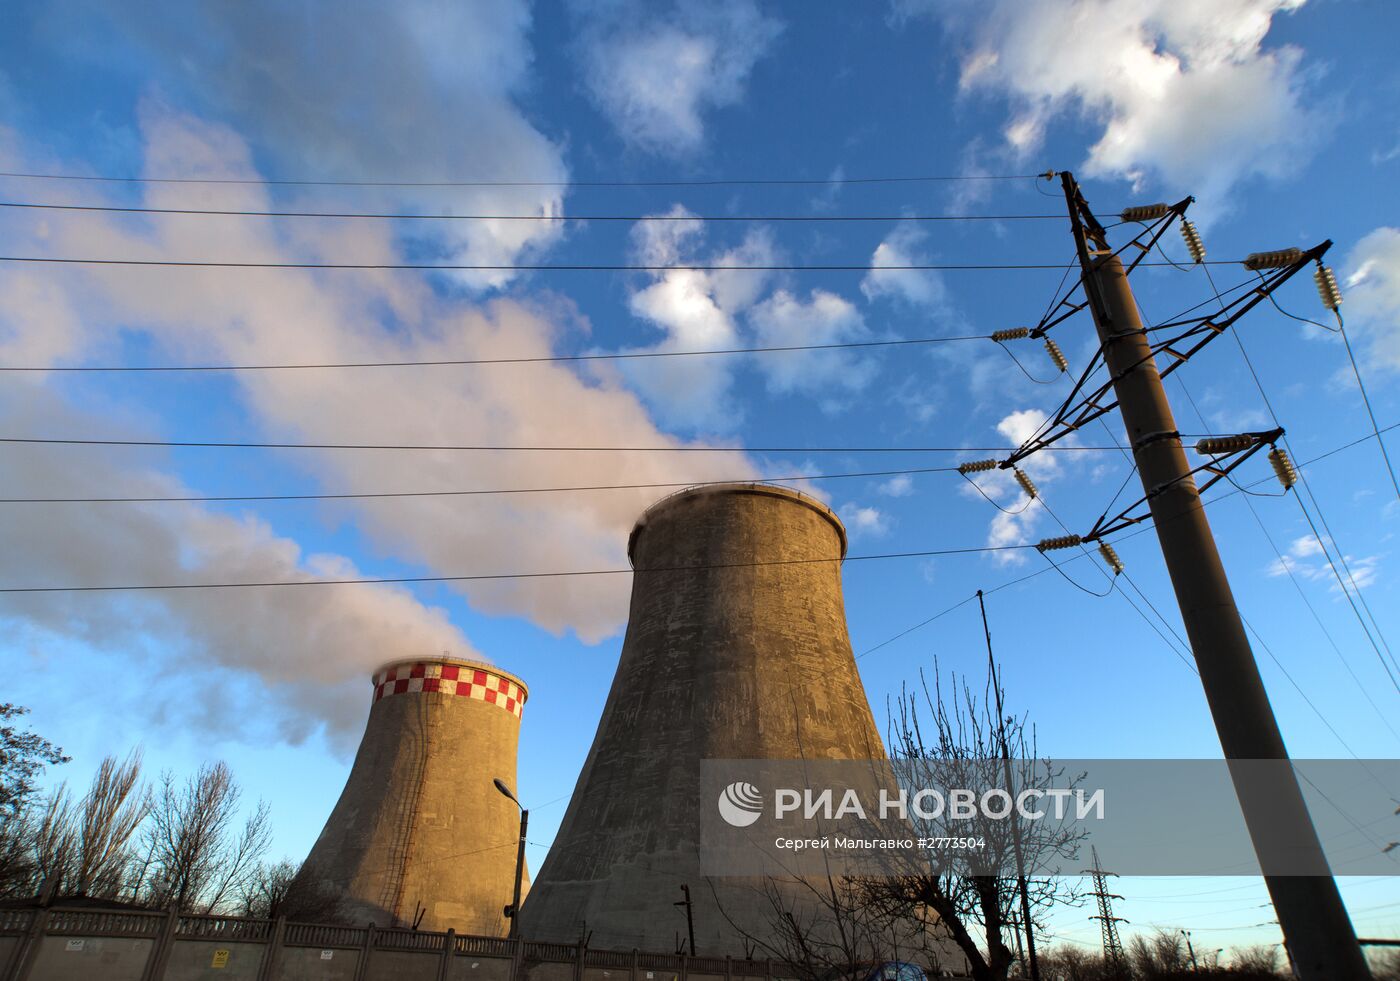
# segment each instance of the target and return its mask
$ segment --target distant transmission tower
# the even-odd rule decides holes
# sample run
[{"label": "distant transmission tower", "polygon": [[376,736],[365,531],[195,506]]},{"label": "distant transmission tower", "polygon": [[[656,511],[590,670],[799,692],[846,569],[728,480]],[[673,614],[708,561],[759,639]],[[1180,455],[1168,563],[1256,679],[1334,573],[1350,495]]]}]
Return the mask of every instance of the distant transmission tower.
[{"label": "distant transmission tower", "polygon": [[1111,904],[1112,899],[1124,899],[1121,895],[1109,893],[1106,887],[1106,877],[1117,873],[1106,872],[1101,868],[1096,849],[1091,847],[1093,865],[1091,871],[1095,889],[1090,893],[1097,898],[1099,914],[1089,918],[1101,921],[1102,941],[1105,960],[1118,977],[1126,966],[1124,952],[1118,935],[1117,922],[1130,922],[1125,919],[1114,916]]}]

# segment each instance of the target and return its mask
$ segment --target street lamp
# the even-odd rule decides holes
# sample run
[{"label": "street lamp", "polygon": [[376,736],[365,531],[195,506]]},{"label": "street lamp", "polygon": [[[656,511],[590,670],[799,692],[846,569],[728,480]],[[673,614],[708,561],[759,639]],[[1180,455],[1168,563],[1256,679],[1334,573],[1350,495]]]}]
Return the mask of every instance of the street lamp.
[{"label": "street lamp", "polygon": [[513,902],[505,908],[504,915],[510,919],[508,938],[513,939],[519,938],[519,915],[528,820],[528,810],[522,807],[515,796],[503,781],[497,778],[492,781],[496,789],[520,809],[520,821],[519,838],[516,864]]}]

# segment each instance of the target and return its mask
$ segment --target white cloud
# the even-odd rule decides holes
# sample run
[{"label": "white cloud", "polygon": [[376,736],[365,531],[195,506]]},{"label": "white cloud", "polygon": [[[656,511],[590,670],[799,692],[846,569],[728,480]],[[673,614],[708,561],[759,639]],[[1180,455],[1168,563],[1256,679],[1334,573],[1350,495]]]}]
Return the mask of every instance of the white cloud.
[{"label": "white cloud", "polygon": [[[562,333],[578,323],[563,302],[500,300],[481,306],[439,291],[417,277],[370,273],[343,275],[291,269],[261,270],[55,267],[44,270],[0,270],[0,345],[28,361],[116,358],[120,337],[138,337],[156,361],[213,363],[383,361],[549,356]],[[581,378],[564,363],[541,363],[488,370],[416,369],[250,372],[229,376],[233,407],[224,414],[250,438],[319,442],[675,446],[682,442],[658,429],[635,394],[612,382]],[[636,491],[372,500],[326,504],[326,517],[351,521],[373,550],[440,575],[626,567],[626,535],[637,515],[662,492]],[[282,461],[338,494],[753,478],[753,464],[739,450],[715,453],[287,453]],[[7,220],[6,240],[35,253],[118,255],[136,259],[227,254],[255,262],[329,254],[394,257],[396,242],[382,225],[108,218],[86,215],[83,220]],[[176,511],[180,518],[139,521],[111,545],[113,561],[130,547],[130,566],[92,567],[91,578],[132,581],[212,575],[277,579],[346,569],[337,560],[303,558],[294,543],[257,524]],[[618,630],[627,615],[627,576],[588,577],[453,584],[479,613],[523,616],[544,629],[596,641]],[[151,110],[143,123],[152,158],[176,173],[216,166],[227,176],[257,176],[236,133],[181,115]],[[467,644],[454,627],[410,598],[400,604],[387,590],[362,595],[347,595],[369,613],[346,617],[384,656]],[[61,553],[6,548],[8,581],[85,582],[74,545]],[[335,625],[319,620],[327,629],[292,634],[341,672],[361,673],[365,664]],[[225,651],[255,672],[277,652],[267,644],[237,644],[211,635],[202,640],[206,658]],[[258,471],[230,457],[228,471],[205,490],[258,489]],[[167,630],[176,643],[203,624],[202,612]],[[269,204],[262,189],[239,190],[239,202],[258,210]],[[34,490],[68,493],[67,475],[57,473]],[[162,434],[183,421],[148,419],[141,428]],[[88,596],[113,617],[121,598]],[[363,624],[368,617],[393,626],[399,640]],[[70,428],[50,422],[44,432],[84,431],[78,420]],[[272,591],[290,604],[298,590]],[[48,340],[55,315],[64,329]]]},{"label": "white cloud", "polygon": [[[652,274],[652,283],[634,293],[630,299],[631,312],[663,330],[666,336],[654,345],[632,349],[639,351],[679,351],[727,349],[743,346],[736,316],[751,306],[769,282],[770,273],[761,270],[726,272],[674,269]],[[723,431],[739,421],[729,398],[736,361],[726,357],[650,360],[635,364],[623,363],[620,369],[634,389],[640,391],[667,426]],[[766,228],[753,229],[738,247],[713,256],[703,256],[704,223],[678,204],[665,214],[678,220],[637,222],[632,231],[634,256],[640,265],[672,265],[688,261],[698,265],[772,265],[775,251]]]},{"label": "white cloud", "polygon": [[[805,301],[782,288],[750,311],[750,318],[756,329],[758,347],[838,344],[858,341],[869,336],[859,311],[847,300],[826,290],[813,289]],[[876,365],[853,350],[785,352],[758,356],[757,364],[767,378],[770,390],[777,393],[801,392],[828,397],[842,390],[849,392],[863,388],[874,374]]]},{"label": "white cloud", "polygon": [[1327,123],[1303,103],[1302,51],[1289,46],[1264,46],[1274,15],[1298,9],[1304,0],[1137,0],[1120,4],[1095,0],[1048,0],[1030,5],[1019,0],[998,0],[989,4],[902,5],[896,9],[907,17],[917,12],[940,16],[956,34],[970,38],[960,75],[963,90],[1001,92],[1011,100],[1012,114],[1002,131],[1004,141],[1023,159],[1040,150],[1047,126],[1058,116],[1076,111],[1100,128],[1083,168],[1089,175],[1120,176],[1141,184],[1151,179],[1173,190],[1193,192],[1209,202],[1221,202],[1235,182],[1253,175],[1276,177],[1294,173]]},{"label": "white cloud", "polygon": [[[1340,594],[1342,590],[1321,542],[1313,535],[1298,537],[1289,545],[1282,556],[1277,558],[1266,568],[1266,574],[1272,577],[1286,576],[1291,572],[1294,577],[1305,581],[1326,583],[1332,592]],[[1348,585],[1354,583],[1356,588],[1365,589],[1377,582],[1380,555],[1361,556],[1346,555],[1342,557],[1349,572]],[[1335,543],[1326,538],[1326,545],[1335,552]]]},{"label": "white cloud", "polygon": [[889,518],[876,507],[864,506],[854,503],[849,503],[838,508],[838,514],[853,537],[882,537],[889,532]]},{"label": "white cloud", "polygon": [[[967,477],[975,486],[964,483],[961,491],[964,496],[981,501],[988,499],[998,507],[990,520],[987,541],[987,546],[1001,548],[1033,542],[1045,511],[1039,498],[1030,500],[1010,469],[996,469]],[[1009,413],[996,424],[996,431],[1011,445],[1020,445],[1030,438],[1049,417],[1039,409],[1026,409]],[[1055,452],[1039,452],[1028,457],[1018,465],[1040,490],[1064,476],[1064,468]],[[1019,550],[991,553],[994,561],[1002,565],[1021,564],[1026,558]],[[1076,439],[1072,436],[1061,441],[1060,445],[1073,445]]]},{"label": "white cloud", "polygon": [[635,2],[578,3],[575,8],[586,24],[582,45],[589,94],[628,144],[652,153],[676,156],[697,150],[704,142],[704,113],[740,102],[753,65],[766,53],[781,31],[781,24],[764,14],[753,0],[684,0],[666,5]]},{"label": "white cloud", "polygon": [[[11,594],[0,598],[0,617],[10,628],[86,642],[99,650],[132,655],[158,636],[165,645],[146,695],[152,711],[191,689],[209,695],[221,688],[214,671],[261,677],[281,737],[300,742],[323,720],[341,745],[357,736],[368,698],[370,673],[388,659],[443,654],[479,659],[483,657],[439,609],[424,605],[400,585],[356,584],[319,587],[192,590],[102,594],[82,593]],[[367,574],[338,554],[308,554],[253,513],[221,514],[196,503],[13,505],[0,510],[0,579],[8,585],[116,585],[142,583],[303,581],[319,578],[360,578]],[[8,450],[7,493],[15,497],[76,496],[181,496],[199,493],[143,463],[127,449],[24,445]],[[15,432],[76,432],[95,438],[139,438],[148,434],[66,406],[54,394],[38,388],[8,392],[0,404]]]},{"label": "white cloud", "polygon": [[906,222],[899,225],[878,245],[871,259],[872,268],[861,281],[861,290],[868,299],[895,298],[917,306],[941,308],[947,301],[945,285],[936,270],[880,269],[880,267],[926,264],[928,260],[920,249],[927,235],[915,225]]},{"label": "white cloud", "polygon": [[[780,287],[760,302],[774,275],[760,268],[734,271],[671,269],[650,273],[651,282],[633,293],[629,301],[632,312],[665,332],[661,341],[632,351],[706,351],[750,346],[773,347],[840,344],[870,337],[860,313],[848,300],[826,290],[814,289],[804,298]],[[739,411],[730,395],[737,371],[745,364],[734,357],[692,358],[623,362],[617,369],[646,400],[664,424],[676,428],[725,432],[740,422]],[[642,265],[770,266],[780,259],[767,227],[752,229],[738,246],[715,254],[705,250],[705,223],[678,204],[662,215],[674,220],[637,222],[632,231],[633,255]],[[766,380],[770,392],[812,395],[828,407],[869,382],[877,365],[854,350],[776,352],[752,357],[748,362]]]},{"label": "white cloud", "polygon": [[1349,324],[1355,325],[1356,332],[1369,346],[1373,361],[1393,370],[1400,370],[1400,229],[1380,226],[1359,241],[1348,256],[1341,272],[1344,288],[1344,309],[1349,315]]},{"label": "white cloud", "polygon": [[[163,1],[133,5],[107,17],[74,0],[59,0],[45,7],[52,36],[79,37],[65,49],[65,55],[108,57],[111,35],[131,37],[150,69],[152,90],[179,93],[179,108],[232,124],[279,177],[414,181],[487,180],[567,181],[561,150],[533,126],[517,108],[514,97],[529,83],[531,14],[528,5],[511,0],[482,0],[453,4],[422,0],[331,6],[317,11],[311,36],[304,8],[271,0],[249,0],[219,5]],[[563,226],[552,222],[438,222],[405,222],[399,230],[438,261],[506,266],[557,241]],[[563,208],[562,186],[496,187],[359,187],[354,194],[357,208],[398,212],[561,215]],[[176,169],[196,162],[153,155],[146,160],[151,175],[224,176],[220,160],[202,162],[196,169]],[[456,280],[472,288],[501,287],[514,277],[509,270],[457,272]],[[240,189],[200,188],[206,206],[237,207]],[[324,205],[334,188],[283,188],[278,193]],[[191,188],[168,187],[167,199],[189,205]]]},{"label": "white cloud", "polygon": [[895,476],[879,485],[878,492],[886,496],[895,497],[906,497],[913,493],[913,480],[911,475],[906,474]]}]

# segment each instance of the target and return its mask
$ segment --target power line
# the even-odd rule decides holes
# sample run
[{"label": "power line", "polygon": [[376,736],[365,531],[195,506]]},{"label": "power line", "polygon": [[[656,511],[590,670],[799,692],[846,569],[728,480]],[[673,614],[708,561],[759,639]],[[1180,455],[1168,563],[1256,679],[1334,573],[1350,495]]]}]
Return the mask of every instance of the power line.
[{"label": "power line", "polygon": [[291,363],[191,365],[0,366],[0,372],[64,372],[68,373],[161,372],[217,372],[400,367],[458,366],[581,362],[619,360],[740,355],[907,346],[990,339],[989,335],[958,335],[953,336],[742,348],[670,351],[644,351],[504,358],[452,359],[358,362]]},{"label": "power line", "polygon": [[442,576],[285,580],[237,582],[148,584],[75,586],[0,587],[0,593],[111,592],[160,591],[305,586],[399,584],[513,580],[615,575],[705,571],[719,569],[798,565],[898,559],[1009,551],[1035,547],[1030,545],[1002,545],[857,555],[836,559],[824,557],[665,567],[635,570],[630,568],[514,573],[473,574]]},{"label": "power line", "polygon": [[[1337,657],[1364,697],[1393,735],[1400,736],[1383,713],[1344,656],[1295,576],[1292,566],[1277,545],[1250,498],[1254,495],[1231,479],[1232,485],[1245,494],[1244,501],[1259,528],[1276,556],[1279,566],[1287,575],[1305,606],[1331,645]],[[1330,722],[1316,706],[1258,632],[1241,611],[1241,619],[1279,669],[1321,720],[1353,757],[1357,756]],[[1201,410],[1182,377],[1177,375],[1178,384],[1203,427],[1207,425]],[[1277,427],[1279,422],[1255,375],[1256,384]],[[1252,374],[1253,366],[1238,337],[1236,338]]]},{"label": "power line", "polygon": [[1373,407],[1360,373],[1351,343],[1339,309],[1334,311],[1351,367],[1369,419],[1385,466],[1398,500],[1400,497],[1400,482],[1398,482],[1395,470],[1384,442],[1381,437]]},{"label": "power line", "polygon": [[107,503],[176,503],[205,502],[334,500],[501,495],[699,487],[752,482],[777,483],[924,474],[957,471],[955,467],[930,468],[764,477],[725,480],[594,485],[423,491],[315,494],[218,495],[63,498],[0,498],[0,504]]},{"label": "power line", "polygon": [[1060,214],[975,214],[947,215],[862,214],[852,215],[701,215],[686,213],[656,214],[454,214],[281,210],[173,208],[10,201],[0,201],[0,208],[55,211],[197,216],[339,219],[556,222],[657,222],[698,221],[714,223],[761,222],[771,223],[812,222],[816,223],[931,222],[1037,220],[1062,219]]},{"label": "power line", "polygon": [[[721,264],[675,264],[671,265],[554,263],[475,264],[465,263],[242,262],[236,261],[132,259],[1,255],[0,262],[44,264],[144,267],[393,271],[479,271],[538,272],[561,271],[592,272],[664,272],[668,271],[729,272],[785,271],[790,272],[963,271],[1061,270],[1063,266],[1057,263],[1023,263],[897,264],[873,266],[867,263],[794,265],[784,264],[725,265]],[[1205,260],[1215,265],[1235,265],[1239,260]],[[1141,262],[1139,266],[1163,266],[1171,263]]]},{"label": "power line", "polygon": [[[1312,460],[1297,464],[1300,485],[1311,499],[1320,521],[1337,554],[1337,558],[1346,574],[1346,579],[1350,582],[1351,590],[1348,589],[1322,535],[1318,532],[1301,494],[1295,489],[1294,496],[1304,517],[1313,533],[1314,537],[1356,618],[1393,685],[1400,691],[1400,683],[1397,679],[1376,641],[1378,636],[1386,654],[1390,654],[1391,662],[1400,667],[1367,601],[1352,573],[1343,551],[1332,532],[1318,499],[1312,488],[1306,473],[1306,465],[1331,455],[1343,449],[1374,438],[1380,446],[1388,467],[1389,463],[1382,438],[1383,433],[1395,428],[1397,423],[1383,428],[1379,427],[1373,414],[1371,413],[1372,435],[1352,442],[1316,457]],[[1244,344],[1240,331],[1231,331],[1248,371],[1275,426],[1279,426],[1278,415],[1263,385],[1262,381]],[[1202,269],[1220,306],[1224,309],[1224,303],[1209,268]],[[1364,609],[1375,631],[1374,637],[1360,610]],[[1286,450],[1293,452],[1287,437],[1283,436],[1282,441]],[[1287,569],[1287,563],[1280,555],[1280,560]],[[1342,322],[1339,312],[1337,318],[1340,326]],[[1358,372],[1357,380],[1360,387],[1360,377]],[[1368,399],[1367,408],[1369,413],[1370,407]],[[1365,396],[1364,385],[1361,390]],[[1351,348],[1348,343],[1348,354]]]},{"label": "power line", "polygon": [[366,179],[255,179],[233,178],[144,177],[27,172],[0,172],[0,177],[18,179],[127,184],[182,184],[205,185],[272,186],[416,187],[423,188],[475,187],[645,187],[724,186],[811,186],[920,183],[926,182],[1001,181],[1048,179],[1054,175],[1053,170],[1038,174],[994,175],[878,176],[834,179],[751,178],[622,180],[552,180],[498,179],[418,181]]},{"label": "power line", "polygon": [[[925,447],[839,447],[649,446],[534,446],[500,445],[310,443],[287,443],[236,441],[202,441],[0,437],[0,444],[95,445],[106,446],[266,449],[405,450],[507,452],[648,452],[717,453],[861,453],[1008,452],[1012,447],[929,446]],[[1058,452],[1073,452],[1115,450],[1119,447],[1084,446],[1045,447]]]}]

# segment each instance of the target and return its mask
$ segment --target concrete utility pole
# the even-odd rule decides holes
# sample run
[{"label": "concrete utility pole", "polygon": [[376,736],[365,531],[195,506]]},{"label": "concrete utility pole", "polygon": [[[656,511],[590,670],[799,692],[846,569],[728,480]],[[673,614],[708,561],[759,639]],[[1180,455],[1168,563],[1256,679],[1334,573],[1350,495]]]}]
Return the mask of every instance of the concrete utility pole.
[{"label": "concrete utility pole", "polygon": [[[1261,786],[1256,772],[1246,778],[1246,768],[1230,766],[1236,791],[1286,943],[1301,981],[1369,981],[1371,976],[1307,810],[1233,597],[1122,263],[1112,253],[1072,174],[1061,174],[1083,276],[1083,283],[1129,440],[1226,761],[1284,761]],[[1270,875],[1266,855],[1287,853],[1293,866],[1314,873],[1306,875]]]}]

